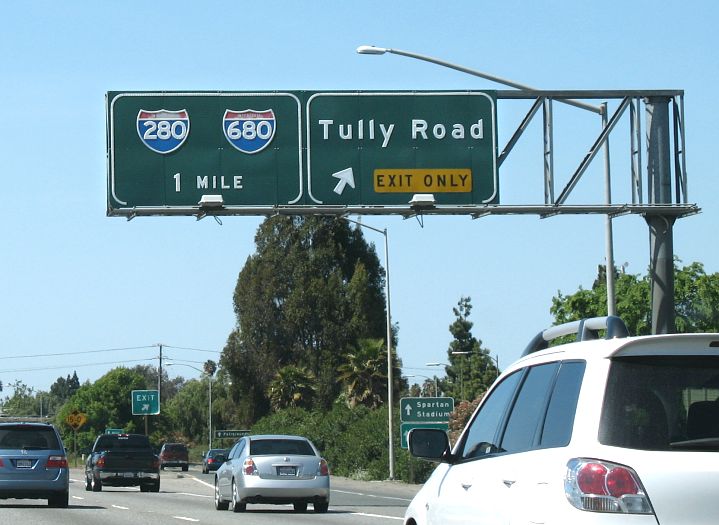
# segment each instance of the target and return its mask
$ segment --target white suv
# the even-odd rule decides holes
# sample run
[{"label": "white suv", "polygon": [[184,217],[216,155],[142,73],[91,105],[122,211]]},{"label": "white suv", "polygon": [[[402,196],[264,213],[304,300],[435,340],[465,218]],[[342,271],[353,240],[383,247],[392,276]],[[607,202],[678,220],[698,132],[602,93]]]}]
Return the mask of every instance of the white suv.
[{"label": "white suv", "polygon": [[[719,334],[683,334],[630,337],[623,322],[617,317],[600,317],[553,327],[537,335],[519,360],[506,369],[486,395],[452,450],[442,430],[416,429],[409,434],[410,452],[416,456],[441,462],[405,512],[405,525],[498,524],[622,524],[685,525],[716,524],[719,519]],[[578,342],[548,347],[549,340],[576,332]]]}]

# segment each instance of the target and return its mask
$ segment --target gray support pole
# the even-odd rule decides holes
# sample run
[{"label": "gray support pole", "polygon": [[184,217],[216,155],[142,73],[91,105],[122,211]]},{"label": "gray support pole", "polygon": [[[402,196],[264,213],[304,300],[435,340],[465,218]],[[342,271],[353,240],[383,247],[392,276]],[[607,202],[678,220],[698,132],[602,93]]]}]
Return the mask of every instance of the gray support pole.
[{"label": "gray support pole", "polygon": [[[616,315],[615,279],[614,270],[613,229],[612,216],[608,213],[605,217],[605,247],[606,269],[607,305],[607,315],[612,316]],[[606,139],[604,146],[605,174],[605,200],[607,205],[611,205],[612,200],[611,189],[611,174],[610,161],[609,138]],[[607,113],[608,108],[606,102],[601,105],[602,111],[602,128],[606,128],[608,124]]]},{"label": "gray support pole", "polygon": [[[651,288],[652,334],[675,333],[673,243],[673,225],[675,218],[661,215],[647,215],[645,218],[649,226],[650,242],[650,268]],[[671,168],[669,110],[670,99],[666,97],[652,97],[645,100],[647,124],[647,156],[649,204],[668,204],[672,203],[671,186]]]}]

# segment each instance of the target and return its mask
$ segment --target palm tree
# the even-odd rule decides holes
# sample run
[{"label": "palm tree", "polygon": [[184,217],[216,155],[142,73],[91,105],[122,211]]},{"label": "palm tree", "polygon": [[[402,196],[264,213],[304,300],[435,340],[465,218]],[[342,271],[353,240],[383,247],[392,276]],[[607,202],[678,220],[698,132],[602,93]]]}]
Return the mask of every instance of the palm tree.
[{"label": "palm tree", "polygon": [[267,393],[272,407],[275,410],[292,407],[300,407],[309,408],[316,392],[316,379],[313,373],[309,370],[305,368],[292,365],[288,365],[280,369],[270,382]]},{"label": "palm tree", "polygon": [[386,348],[382,339],[361,339],[356,349],[345,356],[346,362],[338,367],[339,381],[343,383],[346,392],[348,406],[353,407],[359,404],[374,408],[380,406],[387,397]]}]

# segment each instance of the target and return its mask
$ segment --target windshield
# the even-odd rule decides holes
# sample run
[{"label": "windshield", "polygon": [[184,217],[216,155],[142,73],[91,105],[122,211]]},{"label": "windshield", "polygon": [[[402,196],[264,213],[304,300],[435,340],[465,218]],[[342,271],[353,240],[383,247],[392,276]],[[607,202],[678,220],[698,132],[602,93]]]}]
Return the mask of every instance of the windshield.
[{"label": "windshield", "polygon": [[719,450],[719,356],[643,356],[615,358],[612,362],[604,402],[599,434],[601,444],[646,450]]}]

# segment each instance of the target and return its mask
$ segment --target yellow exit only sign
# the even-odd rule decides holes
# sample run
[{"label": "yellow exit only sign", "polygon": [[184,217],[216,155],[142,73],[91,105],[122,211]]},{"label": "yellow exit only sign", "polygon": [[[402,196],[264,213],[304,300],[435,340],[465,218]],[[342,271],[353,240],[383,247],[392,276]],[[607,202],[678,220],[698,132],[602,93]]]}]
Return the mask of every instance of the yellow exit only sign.
[{"label": "yellow exit only sign", "polygon": [[375,169],[373,175],[375,193],[463,193],[472,191],[472,176],[471,169],[460,168],[456,169],[444,168],[440,169]]}]

